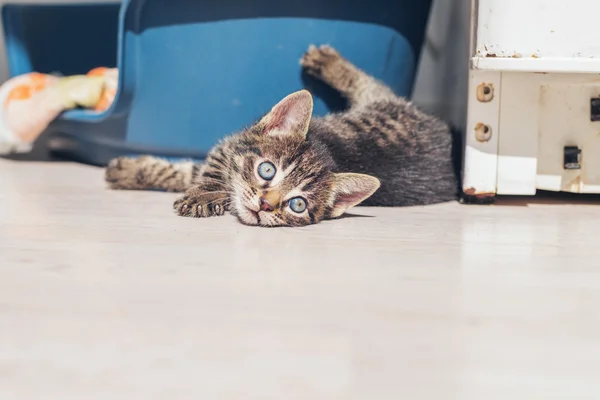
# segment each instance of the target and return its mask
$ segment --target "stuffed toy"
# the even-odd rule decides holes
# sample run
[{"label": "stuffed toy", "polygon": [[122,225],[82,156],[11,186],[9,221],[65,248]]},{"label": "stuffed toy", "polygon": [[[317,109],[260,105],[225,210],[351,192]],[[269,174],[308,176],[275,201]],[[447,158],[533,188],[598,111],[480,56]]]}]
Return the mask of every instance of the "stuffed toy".
[{"label": "stuffed toy", "polygon": [[89,109],[99,113],[107,110],[112,104],[116,95],[118,80],[118,70],[100,67],[92,70],[85,75],[61,77],[33,72],[12,78],[0,86],[0,154],[21,153],[30,151],[34,142],[54,119],[64,111],[77,108]]}]

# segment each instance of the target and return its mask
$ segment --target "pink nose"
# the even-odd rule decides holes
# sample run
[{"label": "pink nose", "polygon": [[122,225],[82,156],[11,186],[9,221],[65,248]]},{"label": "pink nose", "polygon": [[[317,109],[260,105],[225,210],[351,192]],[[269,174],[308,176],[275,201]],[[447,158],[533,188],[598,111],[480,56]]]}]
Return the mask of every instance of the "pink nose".
[{"label": "pink nose", "polygon": [[274,209],[273,205],[270,204],[265,198],[261,197],[260,200],[260,208],[263,212],[264,211],[272,212]]}]

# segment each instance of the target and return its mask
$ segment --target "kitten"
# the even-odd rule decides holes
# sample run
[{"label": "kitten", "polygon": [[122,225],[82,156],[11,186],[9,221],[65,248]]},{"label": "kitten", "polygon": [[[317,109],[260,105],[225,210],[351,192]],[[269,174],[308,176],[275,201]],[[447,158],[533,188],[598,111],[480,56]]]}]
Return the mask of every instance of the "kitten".
[{"label": "kitten", "polygon": [[159,189],[186,193],[175,202],[174,207],[178,215],[192,217],[219,216],[230,210],[243,224],[267,226],[302,226],[341,216],[348,209],[359,204],[375,206],[401,206],[424,205],[458,199],[458,185],[452,158],[452,137],[448,126],[437,118],[427,115],[403,98],[398,97],[386,86],[355,67],[329,46],[311,46],[300,61],[306,73],[324,82],[339,92],[348,100],[349,110],[311,120],[313,102],[310,93],[304,90],[288,95],[254,125],[240,133],[223,140],[211,150],[204,164],[188,162],[172,163],[154,157],[120,158],[111,161],[106,171],[106,179],[112,189]]}]

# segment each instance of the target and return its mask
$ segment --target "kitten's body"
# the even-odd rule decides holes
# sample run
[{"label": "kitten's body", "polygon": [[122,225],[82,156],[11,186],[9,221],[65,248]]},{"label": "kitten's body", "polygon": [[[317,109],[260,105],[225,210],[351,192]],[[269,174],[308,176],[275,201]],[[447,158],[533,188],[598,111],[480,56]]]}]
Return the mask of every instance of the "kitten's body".
[{"label": "kitten's body", "polygon": [[[380,178],[381,184],[379,190],[363,202],[362,205],[385,206],[406,206],[432,204],[456,199],[458,188],[451,157],[452,139],[446,126],[438,120],[423,115],[411,105],[399,99],[395,100],[375,102],[362,109],[314,120],[311,124],[308,136],[321,141],[326,144],[336,163],[338,172],[354,172],[367,174]],[[395,112],[398,118],[388,118]],[[417,117],[408,113],[420,113]]]},{"label": "kitten's body", "polygon": [[[422,112],[404,99],[394,95],[390,89],[350,64],[331,48],[326,46],[318,48],[312,46],[300,61],[306,72],[330,85],[348,99],[350,107],[348,111],[310,120],[313,99],[305,91],[290,95],[255,125],[240,134],[225,139],[211,151],[204,164],[181,163],[173,164],[151,157],[113,160],[107,170],[107,180],[115,189],[160,189],[172,191],[187,191],[185,196],[174,203],[179,215],[200,217],[223,214],[228,209],[234,212],[242,222],[254,225],[303,225],[338,216],[347,209],[359,203],[377,206],[403,206],[431,204],[457,199],[458,187],[452,157],[452,136],[446,124]],[[309,207],[301,215],[290,211],[287,204],[294,195],[307,201]],[[257,164],[268,161],[277,171],[275,176],[267,181],[256,173]]]}]

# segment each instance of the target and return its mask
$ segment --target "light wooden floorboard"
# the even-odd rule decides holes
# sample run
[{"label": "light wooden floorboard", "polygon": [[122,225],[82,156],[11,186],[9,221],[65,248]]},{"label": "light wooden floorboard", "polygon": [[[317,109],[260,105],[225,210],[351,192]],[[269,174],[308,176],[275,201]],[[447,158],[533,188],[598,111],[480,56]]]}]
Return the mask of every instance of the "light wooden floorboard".
[{"label": "light wooden floorboard", "polygon": [[299,400],[498,399],[600,399],[600,202],[596,199],[509,199],[496,206],[464,206],[454,203],[426,207],[391,209],[357,208],[354,216],[299,229],[271,229],[244,227],[230,216],[200,220],[175,217],[170,208],[174,194],[135,192],[111,192],[104,188],[101,169],[73,164],[0,162],[0,399],[256,399]]}]

